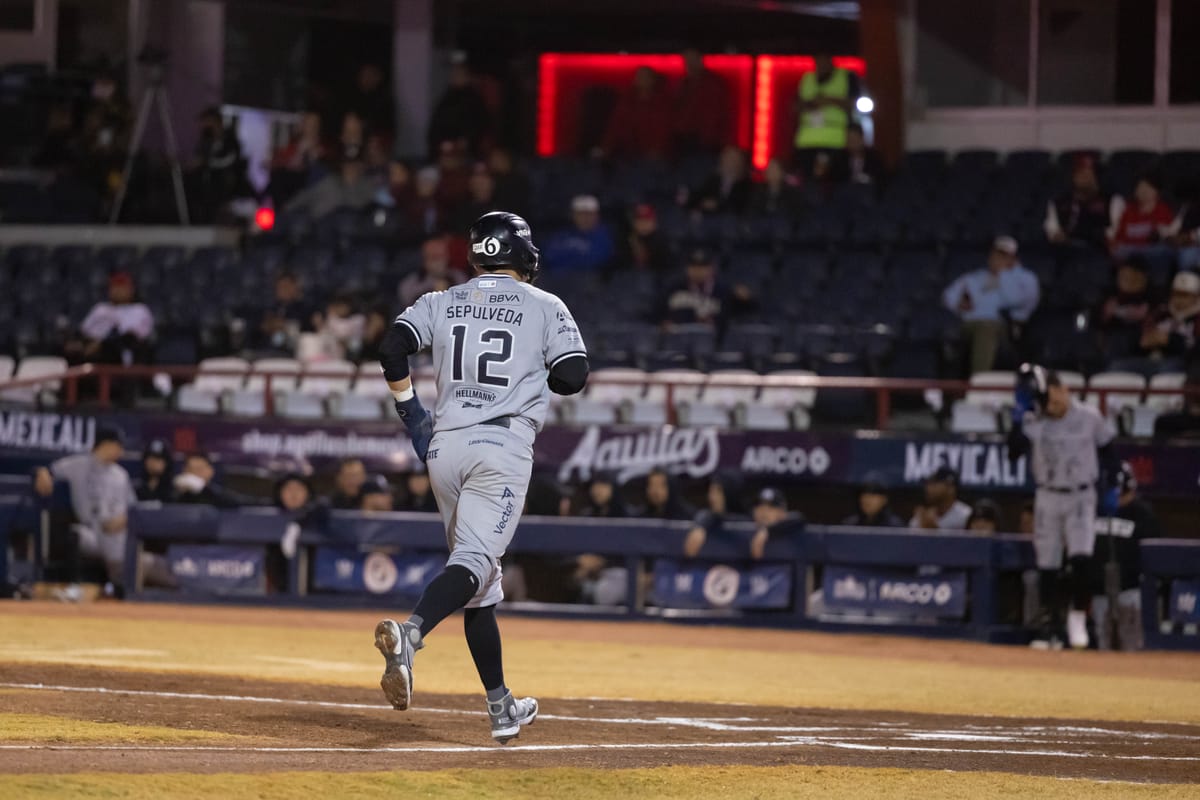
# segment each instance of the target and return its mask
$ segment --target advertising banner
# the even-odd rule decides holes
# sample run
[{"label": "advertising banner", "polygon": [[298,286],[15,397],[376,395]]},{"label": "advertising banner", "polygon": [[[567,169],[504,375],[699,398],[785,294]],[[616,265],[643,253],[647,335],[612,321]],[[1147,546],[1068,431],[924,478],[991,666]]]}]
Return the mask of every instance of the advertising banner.
[{"label": "advertising banner", "polygon": [[934,576],[916,576],[912,572],[833,566],[826,566],[823,575],[823,601],[828,610],[881,613],[898,613],[916,616],[933,616],[950,619],[961,619],[965,616],[967,601],[967,575],[961,571],[944,571]]},{"label": "advertising banner", "polygon": [[1173,622],[1183,624],[1193,624],[1200,623],[1200,604],[1198,600],[1200,596],[1200,580],[1173,580],[1171,586],[1169,608],[1169,617]]},{"label": "advertising banner", "polygon": [[785,609],[790,607],[792,590],[792,566],[783,564],[725,565],[684,564],[673,560],[659,559],[654,562],[653,576],[654,598],[661,606],[668,608],[689,608]]},{"label": "advertising banner", "polygon": [[381,551],[363,552],[348,548],[316,547],[313,559],[312,588],[316,591],[359,594],[419,596],[427,584],[445,566],[446,554],[421,555],[417,554],[389,553]]},{"label": "advertising banner", "polygon": [[226,596],[243,596],[264,595],[266,591],[265,564],[265,550],[261,548],[215,545],[170,545],[167,551],[167,559],[170,571],[183,591]]}]

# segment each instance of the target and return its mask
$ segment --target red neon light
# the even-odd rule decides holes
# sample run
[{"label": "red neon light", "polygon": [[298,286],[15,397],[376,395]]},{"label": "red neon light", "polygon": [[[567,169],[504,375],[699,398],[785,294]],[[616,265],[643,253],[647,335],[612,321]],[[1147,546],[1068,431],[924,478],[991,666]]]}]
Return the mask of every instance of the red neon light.
[{"label": "red neon light", "polygon": [[765,169],[770,158],[771,134],[773,127],[773,104],[771,100],[771,89],[773,84],[774,56],[762,56],[757,59],[756,68],[756,84],[753,135],[752,164],[757,169]]},{"label": "red neon light", "polygon": [[261,207],[257,209],[254,217],[255,223],[259,230],[265,231],[269,231],[273,229],[275,222],[275,213],[272,207]]},{"label": "red neon light", "polygon": [[[790,152],[790,142],[795,130],[784,130],[784,124],[791,116],[800,79],[806,73],[815,69],[815,59],[811,56],[796,56],[764,55],[756,59],[756,71],[755,104],[752,161],[756,168],[763,169],[775,154]],[[857,56],[835,56],[832,60],[835,67],[846,69],[862,77],[866,75],[866,62]]]},{"label": "red neon light", "polygon": [[[624,90],[637,67],[648,66],[673,81],[685,74],[681,55],[586,54],[546,53],[539,58],[539,78],[537,124],[537,151],[540,156],[553,155],[572,145],[581,85],[605,85]],[[725,80],[732,94],[736,144],[749,149],[752,142],[753,121],[752,88],[754,73],[754,60],[748,55],[708,55],[703,58],[704,65]]]}]

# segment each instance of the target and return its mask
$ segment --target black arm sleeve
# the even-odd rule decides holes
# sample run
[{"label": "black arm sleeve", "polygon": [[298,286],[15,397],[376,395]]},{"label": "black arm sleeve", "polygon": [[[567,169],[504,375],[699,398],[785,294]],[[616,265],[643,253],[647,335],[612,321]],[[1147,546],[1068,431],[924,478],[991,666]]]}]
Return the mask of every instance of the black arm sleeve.
[{"label": "black arm sleeve", "polygon": [[1109,443],[1097,449],[1102,485],[1105,489],[1115,485],[1116,477],[1122,467],[1113,442]]},{"label": "black arm sleeve", "polygon": [[409,376],[408,357],[420,351],[420,345],[410,325],[404,322],[396,321],[385,335],[380,347],[380,360],[386,380],[390,382],[400,381]]},{"label": "black arm sleeve", "polygon": [[1008,434],[1007,441],[1008,458],[1010,462],[1015,462],[1030,452],[1031,447],[1031,443],[1029,439],[1025,434],[1019,423],[1013,425]]},{"label": "black arm sleeve", "polygon": [[551,367],[547,381],[550,390],[556,394],[563,395],[569,395],[579,393],[585,387],[589,372],[589,363],[586,355],[581,353],[560,359]]}]

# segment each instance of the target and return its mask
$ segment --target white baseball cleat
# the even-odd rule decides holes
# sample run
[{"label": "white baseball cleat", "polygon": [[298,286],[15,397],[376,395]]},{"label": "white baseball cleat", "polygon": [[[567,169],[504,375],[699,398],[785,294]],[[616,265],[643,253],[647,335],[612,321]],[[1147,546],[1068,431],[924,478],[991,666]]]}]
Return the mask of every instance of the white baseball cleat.
[{"label": "white baseball cleat", "polygon": [[385,659],[386,667],[380,683],[386,697],[396,710],[405,711],[411,703],[413,683],[413,675],[412,668],[414,651],[422,648],[423,644],[419,631],[412,623],[397,623],[389,618],[378,623],[375,630],[375,645]]},{"label": "white baseball cleat", "polygon": [[487,702],[492,731],[492,735],[501,745],[518,737],[523,726],[531,724],[535,721],[538,713],[538,701],[533,698],[514,699],[511,692],[497,703]]},{"label": "white baseball cleat", "polygon": [[1087,615],[1085,611],[1072,609],[1068,612],[1067,623],[1068,642],[1073,649],[1087,649],[1089,642],[1089,638],[1087,630]]}]

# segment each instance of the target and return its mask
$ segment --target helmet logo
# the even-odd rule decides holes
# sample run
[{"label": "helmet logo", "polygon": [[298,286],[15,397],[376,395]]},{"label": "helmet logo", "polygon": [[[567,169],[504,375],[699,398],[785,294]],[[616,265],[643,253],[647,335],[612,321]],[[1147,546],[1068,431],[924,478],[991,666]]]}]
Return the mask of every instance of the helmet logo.
[{"label": "helmet logo", "polygon": [[497,256],[501,250],[501,243],[497,238],[489,236],[485,238],[480,242],[473,245],[472,250],[477,253],[481,253],[489,257]]}]

